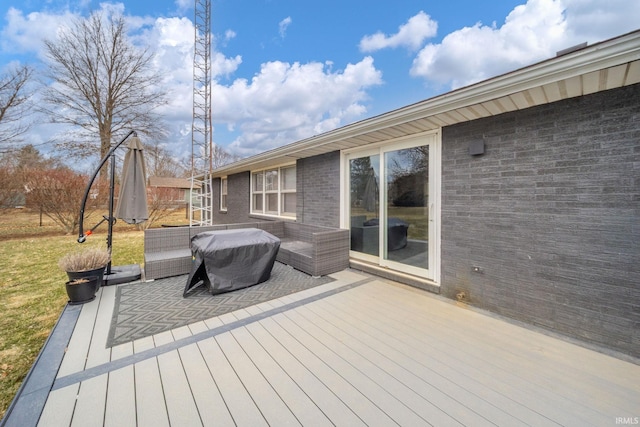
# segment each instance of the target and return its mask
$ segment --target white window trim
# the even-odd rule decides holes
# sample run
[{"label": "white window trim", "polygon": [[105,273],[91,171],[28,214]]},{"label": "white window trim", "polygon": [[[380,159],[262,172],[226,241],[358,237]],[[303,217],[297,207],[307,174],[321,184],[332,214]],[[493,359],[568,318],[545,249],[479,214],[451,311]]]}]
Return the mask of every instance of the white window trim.
[{"label": "white window trim", "polygon": [[[228,180],[226,176],[220,178],[220,211],[222,211],[226,212],[228,209]],[[225,181],[227,190],[226,193],[223,193],[224,183]],[[225,198],[226,206],[223,206],[223,195]]]},{"label": "white window trim", "polygon": [[[282,194],[292,194],[297,193],[297,188],[292,190],[283,190],[282,185],[282,169],[293,167],[296,168],[296,163],[292,163],[256,170],[252,170],[250,174],[250,214],[281,218],[294,219],[296,218],[296,214],[284,214],[282,210]],[[277,190],[266,190],[267,179],[266,178],[266,172],[276,170],[278,171],[277,183]],[[277,194],[277,211],[267,211],[267,203],[266,196],[269,194]],[[263,173],[262,191],[254,191],[254,175],[258,173]],[[262,203],[262,211],[257,211],[254,206],[254,194],[262,194],[263,198]]]}]

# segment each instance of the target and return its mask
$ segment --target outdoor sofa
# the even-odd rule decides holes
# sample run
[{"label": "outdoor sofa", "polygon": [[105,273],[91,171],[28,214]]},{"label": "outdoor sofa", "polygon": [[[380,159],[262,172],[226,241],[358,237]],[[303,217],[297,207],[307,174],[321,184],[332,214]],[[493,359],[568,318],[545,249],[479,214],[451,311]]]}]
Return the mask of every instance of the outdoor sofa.
[{"label": "outdoor sofa", "polygon": [[256,228],[264,230],[280,238],[281,243],[276,260],[313,276],[321,276],[343,270],[349,266],[349,249],[350,241],[348,229],[339,229],[279,220],[270,221],[191,227],[186,226],[154,228],[145,230],[144,239],[144,272],[147,280],[187,274],[192,270],[192,254],[190,246],[191,238],[200,232],[244,228]]},{"label": "outdoor sofa", "polygon": [[[351,246],[352,250],[366,253],[374,255],[378,255],[379,249],[379,219],[375,218],[367,220],[365,215],[351,216]],[[401,219],[390,217],[387,222],[387,247],[388,251],[393,251],[401,249],[407,246],[407,238],[409,223]]]}]

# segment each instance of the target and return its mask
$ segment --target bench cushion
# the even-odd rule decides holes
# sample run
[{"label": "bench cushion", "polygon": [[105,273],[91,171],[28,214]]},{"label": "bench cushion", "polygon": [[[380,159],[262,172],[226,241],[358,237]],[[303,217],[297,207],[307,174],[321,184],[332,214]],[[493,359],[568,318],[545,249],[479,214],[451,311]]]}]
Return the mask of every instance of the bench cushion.
[{"label": "bench cushion", "polygon": [[174,259],[179,258],[192,258],[192,251],[188,248],[181,249],[168,250],[161,252],[148,252],[144,254],[145,263],[159,261]]},{"label": "bench cushion", "polygon": [[313,257],[313,247],[312,243],[297,240],[285,239],[281,239],[281,249],[292,252],[298,253],[309,257]]}]

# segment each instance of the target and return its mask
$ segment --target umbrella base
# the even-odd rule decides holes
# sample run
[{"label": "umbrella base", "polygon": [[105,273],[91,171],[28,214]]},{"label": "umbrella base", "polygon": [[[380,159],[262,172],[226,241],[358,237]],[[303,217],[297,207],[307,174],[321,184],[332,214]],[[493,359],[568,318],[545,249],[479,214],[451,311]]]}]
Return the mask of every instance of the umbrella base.
[{"label": "umbrella base", "polygon": [[111,274],[104,274],[104,281],[103,286],[114,285],[131,282],[141,279],[141,270],[139,264],[131,264],[133,265],[117,266],[111,266]]}]

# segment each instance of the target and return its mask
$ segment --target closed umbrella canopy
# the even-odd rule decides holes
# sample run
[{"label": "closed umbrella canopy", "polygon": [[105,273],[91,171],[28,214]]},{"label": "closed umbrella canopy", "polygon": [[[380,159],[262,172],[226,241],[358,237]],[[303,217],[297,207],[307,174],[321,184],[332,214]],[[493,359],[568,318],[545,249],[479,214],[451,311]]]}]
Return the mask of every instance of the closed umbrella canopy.
[{"label": "closed umbrella canopy", "polygon": [[128,145],[128,150],[125,155],[117,207],[116,208],[115,217],[121,219],[127,223],[132,224],[137,224],[146,221],[149,217],[148,213],[146,183],[146,173],[143,155],[143,147],[139,137],[133,136]]}]

